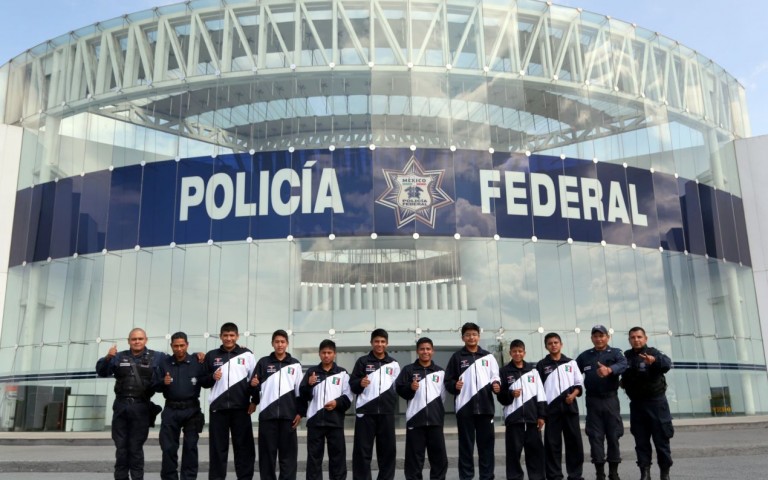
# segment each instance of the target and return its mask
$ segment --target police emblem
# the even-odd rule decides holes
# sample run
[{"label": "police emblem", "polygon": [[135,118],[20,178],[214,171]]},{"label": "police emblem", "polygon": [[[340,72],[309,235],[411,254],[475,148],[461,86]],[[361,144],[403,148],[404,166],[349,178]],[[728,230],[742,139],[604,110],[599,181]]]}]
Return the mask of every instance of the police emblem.
[{"label": "police emblem", "polygon": [[377,198],[376,203],[393,209],[395,213],[397,228],[401,228],[410,222],[417,221],[434,229],[435,225],[436,215],[438,209],[454,203],[453,199],[441,188],[445,170],[425,170],[413,155],[402,170],[382,170],[387,186],[384,192]]}]

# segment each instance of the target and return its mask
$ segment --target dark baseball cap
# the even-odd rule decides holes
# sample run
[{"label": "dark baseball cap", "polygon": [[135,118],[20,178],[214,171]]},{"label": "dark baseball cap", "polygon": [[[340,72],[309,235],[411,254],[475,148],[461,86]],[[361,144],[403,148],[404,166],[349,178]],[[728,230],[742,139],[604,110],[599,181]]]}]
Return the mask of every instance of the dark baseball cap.
[{"label": "dark baseball cap", "polygon": [[597,324],[592,327],[591,333],[593,334],[597,332],[600,332],[606,335],[608,335],[608,330],[605,326],[601,324]]}]

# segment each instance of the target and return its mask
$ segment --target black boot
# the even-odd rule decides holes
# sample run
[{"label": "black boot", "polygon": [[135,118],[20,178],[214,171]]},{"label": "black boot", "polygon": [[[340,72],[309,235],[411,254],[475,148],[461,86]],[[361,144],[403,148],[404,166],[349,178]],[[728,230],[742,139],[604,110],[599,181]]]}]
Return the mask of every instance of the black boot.
[{"label": "black boot", "polygon": [[669,474],[670,468],[668,467],[660,467],[660,480],[670,480],[670,476]]},{"label": "black boot", "polygon": [[650,467],[651,466],[642,466],[640,467],[641,475],[640,480],[651,480]]},{"label": "black boot", "polygon": [[608,479],[611,480],[620,480],[620,478],[618,472],[619,463],[617,462],[610,462],[609,465],[609,472]]},{"label": "black boot", "polygon": [[605,464],[603,463],[595,463],[594,466],[595,466],[596,474],[596,480],[606,480],[605,469],[604,471]]}]

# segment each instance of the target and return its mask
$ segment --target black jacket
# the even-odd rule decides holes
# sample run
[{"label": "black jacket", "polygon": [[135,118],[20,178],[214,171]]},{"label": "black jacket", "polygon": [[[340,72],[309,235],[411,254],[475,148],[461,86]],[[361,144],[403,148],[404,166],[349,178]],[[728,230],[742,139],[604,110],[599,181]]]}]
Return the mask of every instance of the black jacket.
[{"label": "black jacket", "polygon": [[293,420],[297,414],[306,416],[306,404],[299,396],[299,387],[302,377],[302,367],[298,360],[286,352],[286,356],[282,360],[278,360],[273,351],[270,355],[260,358],[256,365],[255,373],[260,381],[255,388],[257,401],[260,405],[259,421],[283,419],[284,420]]},{"label": "black jacket", "polygon": [[[665,393],[667,386],[664,374],[670,370],[672,362],[669,357],[657,349],[645,346],[640,351],[630,350],[625,351],[628,367],[622,375],[621,384],[630,400],[642,400],[656,397]],[[638,355],[647,354],[655,358],[655,362],[649,365]]]},{"label": "black jacket", "polygon": [[[208,372],[204,363],[200,363],[196,357],[188,354],[185,359],[180,362],[172,355],[166,356],[162,361],[157,370],[157,376],[159,383],[156,388],[157,392],[162,392],[166,400],[175,401],[187,401],[199,398],[202,384]],[[164,379],[166,372],[170,374],[172,381],[170,385],[164,385]]]},{"label": "black jacket", "polygon": [[[444,369],[433,362],[427,367],[422,366],[417,360],[417,362],[404,366],[396,381],[396,390],[399,396],[408,401],[406,414],[407,428],[413,428],[427,426],[438,426],[443,425],[445,412],[444,404],[445,390],[444,380],[445,374]],[[419,388],[416,392],[410,387],[414,380],[419,381]]]},{"label": "black jacket", "polygon": [[[603,397],[613,395],[616,393],[619,387],[619,376],[626,370],[627,364],[626,358],[619,349],[608,346],[605,350],[600,351],[593,348],[582,352],[576,359],[579,368],[584,375],[584,383],[586,390],[586,396],[592,396]],[[611,368],[613,374],[604,378],[599,377],[597,373],[598,367],[598,362],[603,365]]]},{"label": "black jacket", "polygon": [[[300,383],[300,394],[303,402],[307,403],[307,427],[321,427],[344,428],[345,412],[350,408],[352,401],[352,394],[349,388],[349,376],[346,370],[334,363],[330,371],[324,370],[320,364],[309,368]],[[332,400],[336,400],[336,408],[330,411],[323,409],[324,405]],[[317,377],[317,384],[309,385],[309,379],[314,373]]]},{"label": "black jacket", "polygon": [[[400,371],[400,365],[387,353],[383,359],[378,359],[371,351],[369,354],[361,357],[357,360],[350,376],[350,390],[357,395],[356,402],[356,414],[384,414],[391,415],[395,413],[397,400],[397,396],[394,386],[395,380]],[[361,386],[361,380],[369,375],[372,383],[367,387]]]},{"label": "black jacket", "polygon": [[[457,415],[495,415],[494,397],[492,389],[492,384],[499,381],[499,373],[498,364],[494,356],[489,352],[481,348],[476,352],[471,352],[464,347],[452,355],[446,368],[446,390],[455,395],[455,410]],[[460,376],[463,378],[463,387],[461,391],[455,389]],[[477,362],[481,362],[477,365],[473,365]]]},{"label": "black jacket", "polygon": [[[500,369],[501,388],[497,398],[504,407],[505,424],[528,423],[536,423],[539,418],[546,418],[547,403],[543,383],[538,372],[533,364],[524,361],[522,368],[516,367],[512,361]],[[510,388],[519,380],[523,380],[514,388],[520,388],[522,392],[517,404]]]}]

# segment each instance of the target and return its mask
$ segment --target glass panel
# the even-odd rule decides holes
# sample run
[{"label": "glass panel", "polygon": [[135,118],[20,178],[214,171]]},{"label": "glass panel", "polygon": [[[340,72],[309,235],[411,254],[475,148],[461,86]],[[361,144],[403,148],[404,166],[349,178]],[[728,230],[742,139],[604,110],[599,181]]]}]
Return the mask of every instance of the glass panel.
[{"label": "glass panel", "polygon": [[714,192],[717,209],[717,216],[719,223],[719,228],[722,244],[722,250],[719,257],[731,262],[739,262],[739,247],[737,237],[736,225],[734,213],[734,209],[732,205],[732,195],[721,190],[717,190]]},{"label": "glass panel", "polygon": [[751,267],[752,265],[750,249],[748,239],[743,200],[738,197],[732,197],[732,201],[735,227],[735,233],[737,238],[739,253],[739,259],[741,264],[745,266]]},{"label": "glass panel", "polygon": [[685,237],[685,243],[688,252],[700,255],[704,255],[707,252],[704,234],[704,226],[702,220],[702,208],[699,199],[699,190],[696,182],[690,181],[680,178],[678,182],[679,187],[681,208]]},{"label": "glass panel", "polygon": [[370,150],[358,149],[343,149],[334,151],[332,159],[339,185],[343,185],[341,191],[344,214],[333,216],[333,231],[338,235],[349,235],[375,232],[373,215],[375,198],[369,193],[373,191],[374,166],[371,160]]},{"label": "glass panel", "polygon": [[334,154],[325,150],[302,150],[290,154],[290,164],[301,178],[301,192],[300,205],[291,217],[290,233],[296,236],[314,236],[320,233],[335,232],[333,218],[333,210],[332,205],[328,205],[329,194],[333,191],[332,177],[324,174],[326,169],[331,169],[334,165]]},{"label": "glass panel", "polygon": [[[484,177],[472,178],[472,183],[462,181],[459,185],[468,185],[479,183],[481,191],[490,193],[494,187],[500,192],[498,198],[493,198],[487,205],[483,204],[485,199],[480,200],[482,213],[494,212],[493,216],[485,215],[480,219],[465,218],[464,209],[457,208],[459,229],[466,225],[476,226],[484,224],[483,219],[488,218],[487,222],[494,222],[489,231],[480,234],[484,236],[492,236],[496,228],[500,236],[506,238],[531,238],[533,234],[533,221],[531,205],[530,172],[528,157],[520,154],[493,153],[492,160],[494,170],[499,172],[498,181],[494,180],[484,183]],[[467,171],[456,175],[460,179],[476,175],[476,172],[481,171],[481,175],[495,175],[483,161],[485,157],[478,157],[472,156],[458,162]],[[473,193],[466,188],[459,191],[462,198],[472,198]]]},{"label": "glass panel", "polygon": [[69,257],[77,251],[77,219],[79,214],[83,177],[71,177],[59,180],[55,185],[56,195],[53,210],[53,217],[50,254],[52,258]]},{"label": "glass panel", "polygon": [[204,201],[206,184],[209,180],[213,172],[213,163],[210,158],[202,157],[203,158],[185,159],[179,163],[176,190],[179,194],[180,202],[176,206],[174,217],[175,221],[174,240],[177,244],[190,244],[207,242],[211,237],[211,218],[207,212],[206,202]]},{"label": "glass panel", "polygon": [[654,195],[654,174],[648,171],[630,167],[626,169],[629,202],[627,206],[632,224],[633,243],[640,247],[657,249],[660,245],[659,241],[657,212],[658,204]]},{"label": "glass panel", "polygon": [[600,161],[597,165],[597,175],[604,188],[604,194],[606,209],[605,217],[606,221],[602,223],[602,231],[603,237],[608,243],[618,245],[630,245],[634,239],[629,207],[630,205],[627,192],[629,191],[626,178],[626,169],[621,166]]},{"label": "glass panel", "polygon": [[530,157],[532,213],[533,213],[534,234],[541,239],[561,240],[568,237],[568,224],[563,217],[558,205],[556,189],[558,176],[563,174],[563,161],[559,158],[538,155]]},{"label": "glass panel", "polygon": [[653,176],[653,189],[658,217],[658,228],[660,245],[663,249],[683,252],[686,248],[685,243],[680,200],[678,190],[678,184],[673,176],[660,174]]},{"label": "glass panel", "polygon": [[15,201],[13,223],[11,235],[11,244],[9,254],[9,266],[14,266],[19,265],[31,257],[31,253],[27,251],[33,246],[33,242],[29,241],[31,223],[30,219],[33,197],[34,188],[26,188],[17,192]]},{"label": "glass panel", "polygon": [[112,172],[109,196],[109,207],[106,246],[108,250],[121,250],[135,247],[138,243],[138,230],[141,208],[141,196],[144,167],[137,165],[117,169]]},{"label": "glass panel", "polygon": [[175,212],[177,207],[177,193],[175,189],[168,188],[169,185],[177,185],[178,162],[148,163],[144,168],[140,202],[141,210],[138,241],[138,245],[161,245],[161,239],[174,239]]},{"label": "glass panel", "polygon": [[571,178],[561,177],[559,181],[560,214],[568,220],[568,237],[576,241],[599,243],[603,238],[600,222],[605,219],[605,188],[598,182],[597,167],[594,163],[567,158],[563,160],[563,174]]},{"label": "glass panel", "polygon": [[37,261],[46,260],[50,255],[50,243],[52,230],[53,214],[53,210],[55,199],[55,183],[50,182],[35,187],[33,190],[31,223],[30,233],[35,232],[35,235],[30,235],[30,239],[34,238],[34,245],[32,255],[32,260]]},{"label": "glass panel", "polygon": [[716,202],[715,192],[712,188],[705,185],[699,184],[698,186],[703,225],[704,237],[707,255],[713,258],[717,258],[722,257],[723,249],[723,243],[721,235]]},{"label": "glass panel", "polygon": [[98,252],[105,248],[105,239],[107,228],[109,197],[111,178],[111,172],[104,171],[86,175],[83,182],[78,229],[78,236],[77,251],[82,254]]}]

